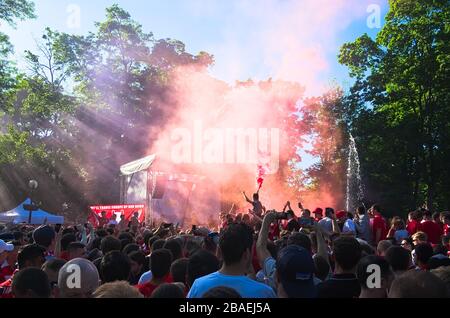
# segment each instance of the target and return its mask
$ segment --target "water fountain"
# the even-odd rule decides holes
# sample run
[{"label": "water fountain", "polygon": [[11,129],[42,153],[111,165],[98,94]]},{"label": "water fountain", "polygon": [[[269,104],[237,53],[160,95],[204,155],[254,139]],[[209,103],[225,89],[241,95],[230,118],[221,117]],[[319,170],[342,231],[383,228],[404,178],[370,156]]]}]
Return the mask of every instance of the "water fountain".
[{"label": "water fountain", "polygon": [[352,211],[356,206],[354,205],[362,202],[364,198],[364,191],[361,178],[361,169],[360,162],[355,140],[352,134],[350,134],[348,154],[347,180],[346,199],[346,211]]}]

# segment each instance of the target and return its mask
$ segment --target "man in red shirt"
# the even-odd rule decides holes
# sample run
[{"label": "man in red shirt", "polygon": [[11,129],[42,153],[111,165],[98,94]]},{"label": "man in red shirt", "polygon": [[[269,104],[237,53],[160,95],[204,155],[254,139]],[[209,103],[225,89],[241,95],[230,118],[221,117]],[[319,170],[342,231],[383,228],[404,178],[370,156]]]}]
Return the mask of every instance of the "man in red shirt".
[{"label": "man in red shirt", "polygon": [[409,235],[411,236],[417,232],[418,232],[418,226],[420,223],[421,216],[419,212],[417,211],[413,211],[408,214],[408,221],[406,229],[407,229]]},{"label": "man in red shirt", "polygon": [[418,230],[423,232],[427,234],[429,242],[434,245],[439,244],[441,237],[443,233],[441,228],[437,223],[433,222],[431,212],[427,210],[426,209],[423,213],[423,221],[419,224],[418,229]]},{"label": "man in red shirt", "polygon": [[387,227],[385,219],[382,216],[380,210],[381,210],[379,206],[377,205],[373,205],[370,210],[374,217],[373,216],[372,228],[373,240],[374,246],[377,246],[380,241],[385,240],[388,230],[387,232]]},{"label": "man in red shirt", "polygon": [[150,282],[136,286],[139,290],[144,296],[146,298],[150,298],[153,292],[156,288],[162,284],[167,282],[169,277],[172,260],[172,255],[170,251],[166,249],[160,249],[153,252],[150,257],[150,269],[152,274],[152,278]]}]

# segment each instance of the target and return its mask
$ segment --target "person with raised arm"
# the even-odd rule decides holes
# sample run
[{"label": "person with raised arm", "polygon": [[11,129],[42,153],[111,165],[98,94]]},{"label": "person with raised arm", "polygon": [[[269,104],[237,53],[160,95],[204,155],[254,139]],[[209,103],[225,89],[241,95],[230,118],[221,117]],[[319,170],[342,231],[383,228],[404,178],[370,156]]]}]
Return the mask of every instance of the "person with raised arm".
[{"label": "person with raised arm", "polygon": [[242,192],[246,201],[251,204],[252,204],[253,208],[253,214],[261,218],[263,214],[263,207],[261,202],[259,199],[259,189],[257,192],[253,194],[253,201],[249,199],[244,190],[243,192]]}]

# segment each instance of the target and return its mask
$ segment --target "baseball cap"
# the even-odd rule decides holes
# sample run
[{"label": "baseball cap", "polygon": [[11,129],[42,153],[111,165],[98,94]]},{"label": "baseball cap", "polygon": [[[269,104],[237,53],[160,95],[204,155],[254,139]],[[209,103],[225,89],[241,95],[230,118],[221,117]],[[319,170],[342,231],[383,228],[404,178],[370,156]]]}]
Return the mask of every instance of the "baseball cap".
[{"label": "baseball cap", "polygon": [[323,209],[321,208],[316,208],[313,212],[313,214],[318,214],[323,215]]},{"label": "baseball cap", "polygon": [[13,251],[14,249],[14,245],[12,244],[7,243],[2,240],[0,240],[0,253],[2,253],[6,251]]},{"label": "baseball cap", "polygon": [[317,295],[317,290],[314,281],[314,275],[315,269],[313,260],[310,252],[300,246],[294,245],[290,245],[280,251],[276,264],[277,272],[280,282],[289,298],[315,298]]},{"label": "baseball cap", "polygon": [[342,218],[347,216],[347,212],[343,211],[345,210],[341,210],[337,212],[336,215],[337,218]]}]

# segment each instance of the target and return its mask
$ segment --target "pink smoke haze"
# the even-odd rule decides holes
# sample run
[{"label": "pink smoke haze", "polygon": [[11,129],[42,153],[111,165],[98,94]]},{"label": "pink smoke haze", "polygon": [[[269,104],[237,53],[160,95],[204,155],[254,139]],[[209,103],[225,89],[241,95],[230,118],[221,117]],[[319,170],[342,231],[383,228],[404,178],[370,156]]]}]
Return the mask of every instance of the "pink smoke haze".
[{"label": "pink smoke haze", "polygon": [[[222,188],[221,193],[211,193],[211,195],[220,195],[223,201],[234,202],[243,212],[248,208],[243,201],[241,191],[245,190],[249,193],[255,189],[255,171],[258,163],[234,164],[219,161],[214,164],[196,163],[195,156],[202,157],[202,152],[195,148],[195,123],[201,123],[204,131],[211,127],[223,132],[227,129],[264,129],[268,132],[279,130],[279,146],[271,150],[271,161],[275,153],[278,166],[276,170],[257,174],[257,180],[260,185],[264,183],[259,196],[267,209],[281,209],[287,200],[294,202],[301,199],[308,208],[335,206],[342,195],[339,190],[313,193],[299,199],[295,190],[287,185],[286,178],[293,173],[287,162],[295,157],[299,161],[298,148],[305,146],[305,133],[296,122],[296,114],[307,94],[320,94],[326,92],[330,76],[326,82],[320,79],[329,74],[330,68],[326,55],[337,50],[336,36],[356,19],[366,15],[366,6],[377,1],[346,0],[259,1],[239,1],[235,8],[249,21],[238,21],[231,19],[223,31],[225,41],[211,48],[220,72],[226,74],[228,83],[214,78],[215,66],[211,71],[190,67],[184,67],[174,70],[171,79],[172,95],[167,107],[171,108],[171,118],[164,127],[159,127],[154,145],[148,152],[159,156],[158,167],[161,171],[179,171],[206,176]],[[261,58],[271,74],[255,74],[261,81],[230,84],[240,79],[252,65],[252,53]],[[187,136],[182,136],[185,141],[190,140],[192,161],[177,165],[173,161],[173,148],[180,144],[180,134],[184,130]],[[239,28],[252,26],[247,47],[238,47],[236,39],[239,35]],[[210,136],[203,134],[199,137],[207,147]],[[229,150],[225,141],[221,150],[225,154]],[[207,214],[218,215],[219,211],[201,211]],[[264,153],[266,149],[259,149],[258,156]],[[201,0],[195,3],[200,8]],[[213,10],[209,4],[208,11]]]}]

